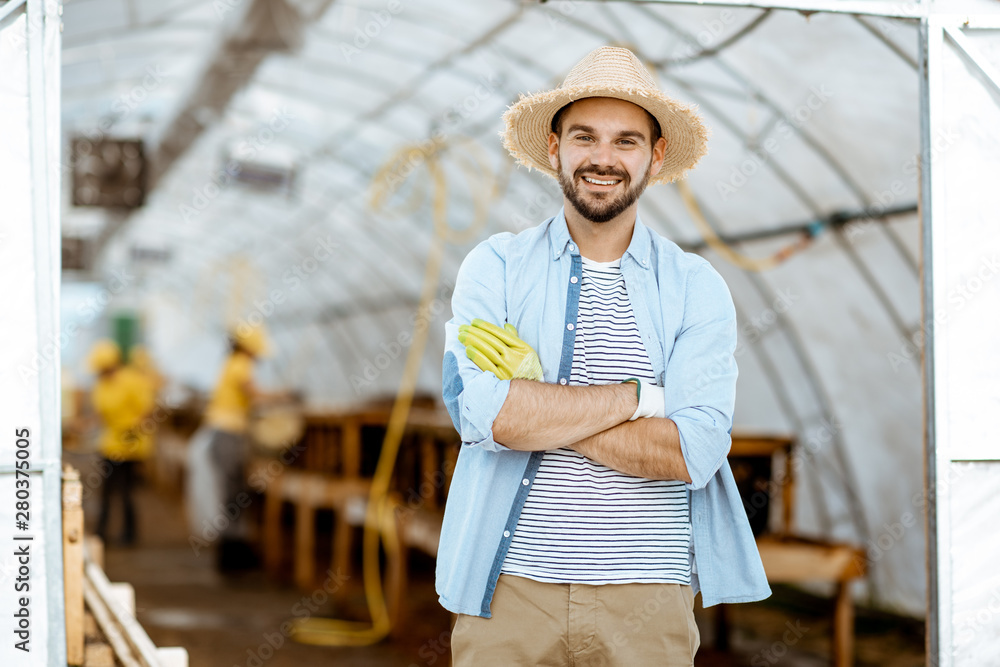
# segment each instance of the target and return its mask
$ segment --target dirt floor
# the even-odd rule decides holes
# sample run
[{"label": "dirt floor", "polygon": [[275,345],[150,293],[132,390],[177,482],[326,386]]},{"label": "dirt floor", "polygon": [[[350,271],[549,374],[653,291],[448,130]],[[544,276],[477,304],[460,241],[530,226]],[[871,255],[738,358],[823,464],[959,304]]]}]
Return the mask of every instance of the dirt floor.
[{"label": "dirt floor", "polygon": [[[438,605],[433,589],[433,562],[419,553],[412,556],[407,621],[396,637],[375,646],[360,648],[327,648],[295,644],[281,633],[282,624],[312,607],[318,616],[364,619],[364,601],[357,572],[346,582],[343,598],[335,603],[321,590],[306,592],[282,582],[269,581],[258,569],[238,576],[221,576],[216,572],[213,553],[191,547],[180,497],[145,484],[138,493],[139,539],[137,547],[116,546],[112,538],[107,546],[105,568],[110,580],[129,582],[136,588],[137,617],[157,646],[183,646],[189,651],[191,667],[304,667],[315,665],[427,667],[450,665],[448,650],[450,615]],[[777,587],[768,602],[729,607],[729,651],[714,650],[714,614],[699,609],[702,644],[696,666],[746,666],[816,667],[829,665],[832,603],[790,588]],[[857,622],[857,665],[876,667],[916,667],[924,664],[923,623],[859,610]],[[95,490],[86,493],[85,506],[90,527],[96,518],[99,494]],[[82,470],[85,484],[94,459],[81,455],[68,455],[66,460]],[[112,514],[111,535],[115,537],[118,517]]]}]

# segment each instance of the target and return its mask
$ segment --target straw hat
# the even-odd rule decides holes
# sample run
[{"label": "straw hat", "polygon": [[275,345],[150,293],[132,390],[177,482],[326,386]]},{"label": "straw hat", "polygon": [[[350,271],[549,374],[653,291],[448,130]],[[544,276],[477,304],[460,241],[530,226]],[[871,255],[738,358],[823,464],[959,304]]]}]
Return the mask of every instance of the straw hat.
[{"label": "straw hat", "polygon": [[650,184],[673,182],[694,166],[707,151],[708,130],[697,113],[697,106],[682,104],[670,98],[658,89],[652,76],[638,58],[628,49],[615,47],[601,47],[591,52],[572,69],[560,87],[527,97],[523,96],[504,113],[505,130],[501,133],[505,147],[520,164],[554,177],[558,175],[549,163],[548,142],[553,117],[562,107],[580,99],[592,97],[609,97],[631,102],[645,109],[658,120],[667,145],[664,162],[659,172],[651,177]]},{"label": "straw hat", "polygon": [[271,355],[271,348],[269,340],[263,325],[251,325],[247,323],[241,323],[230,331],[230,338],[248,352],[257,357],[266,357]]}]

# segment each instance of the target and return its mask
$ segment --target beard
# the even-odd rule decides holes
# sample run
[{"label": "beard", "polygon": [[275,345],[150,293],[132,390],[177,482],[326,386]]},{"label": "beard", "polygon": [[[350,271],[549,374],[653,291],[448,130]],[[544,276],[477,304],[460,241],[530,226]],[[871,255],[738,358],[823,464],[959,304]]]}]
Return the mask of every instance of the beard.
[{"label": "beard", "polygon": [[[578,213],[591,222],[602,223],[612,220],[634,204],[646,188],[651,177],[650,171],[652,156],[641,180],[630,188],[631,179],[625,171],[614,169],[597,169],[590,167],[580,167],[570,179],[563,170],[561,157],[557,154],[558,181],[566,198]],[[582,193],[576,183],[585,173],[593,177],[611,177],[620,179],[625,190],[616,196],[609,193]],[[590,202],[584,198],[586,194],[591,196]]]}]

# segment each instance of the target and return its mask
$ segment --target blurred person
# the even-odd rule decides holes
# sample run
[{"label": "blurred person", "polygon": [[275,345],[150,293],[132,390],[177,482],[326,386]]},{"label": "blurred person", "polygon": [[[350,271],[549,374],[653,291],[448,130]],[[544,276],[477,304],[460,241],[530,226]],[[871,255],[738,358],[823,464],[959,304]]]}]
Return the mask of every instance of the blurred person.
[{"label": "blurred person", "polygon": [[144,345],[138,344],[132,346],[129,350],[129,366],[137,372],[147,378],[157,394],[163,388],[165,381],[150,353]]},{"label": "blurred person", "polygon": [[521,99],[505,113],[505,145],[517,160],[558,180],[564,195],[562,209],[532,230],[494,235],[472,250],[461,265],[452,299],[453,318],[446,326],[442,397],[463,442],[447,501],[437,561],[436,586],[442,606],[457,614],[451,638],[454,667],[502,665],[646,665],[691,666],[701,641],[692,609],[699,590],[704,606],[764,599],[770,591],[750,526],[728,462],[737,375],[735,306],[725,281],[705,258],[684,251],[640,222],[637,202],[648,184],[669,183],[686,174],[707,150],[707,130],[694,110],[667,97],[635,55],[626,49],[603,46],[576,65],[559,88]]},{"label": "blurred person", "polygon": [[148,420],[155,403],[153,386],[143,375],[122,364],[120,347],[112,340],[100,340],[93,347],[88,358],[88,366],[98,376],[91,393],[93,406],[104,426],[99,438],[99,451],[102,457],[102,469],[107,473],[102,485],[101,502],[97,533],[103,540],[107,540],[107,530],[112,501],[117,497],[121,499],[123,515],[122,543],[127,546],[136,542],[136,515],[133,498],[133,491],[136,484],[139,464],[152,455],[152,420]]},{"label": "blurred person", "polygon": [[255,403],[270,396],[258,390],[253,381],[254,362],[269,353],[269,345],[263,327],[252,327],[244,324],[233,330],[229,336],[230,350],[206,409],[203,427],[192,445],[189,486],[195,486],[200,476],[209,488],[191,489],[201,497],[191,499],[195,506],[194,534],[210,542],[217,540],[216,551],[216,566],[223,571],[243,569],[256,565],[256,558],[247,542],[248,527],[243,511],[248,504],[247,466],[249,454],[248,430],[251,411]]}]

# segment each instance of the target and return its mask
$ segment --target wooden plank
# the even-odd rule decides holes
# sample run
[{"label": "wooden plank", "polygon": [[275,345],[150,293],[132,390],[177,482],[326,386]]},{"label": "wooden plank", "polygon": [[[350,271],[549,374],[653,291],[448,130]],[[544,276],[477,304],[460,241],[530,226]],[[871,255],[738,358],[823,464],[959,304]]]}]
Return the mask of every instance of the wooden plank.
[{"label": "wooden plank", "polygon": [[[423,482],[426,481],[432,484],[439,469],[439,453],[434,436],[428,433],[423,433],[419,440],[420,454],[419,458],[420,464],[420,476],[417,486],[418,490],[423,487]],[[426,507],[432,510],[438,508],[438,491],[433,487],[428,497],[423,499]]]},{"label": "wooden plank", "polygon": [[357,419],[348,419],[343,423],[341,440],[342,450],[342,473],[345,478],[354,478],[360,476],[361,444],[361,421]]},{"label": "wooden plank", "polygon": [[778,583],[813,581],[844,581],[856,578],[862,574],[859,570],[858,558],[863,562],[864,554],[854,547],[810,542],[799,540],[780,540],[761,536],[757,541],[758,550],[769,582]]},{"label": "wooden plank", "polygon": [[294,581],[301,590],[307,591],[312,589],[315,584],[315,513],[316,509],[311,498],[305,497],[297,499],[295,510],[295,543],[294,566]]},{"label": "wooden plank", "polygon": [[833,665],[837,667],[850,667],[854,660],[854,610],[850,592],[850,582],[843,581],[839,583],[835,605],[834,616]]},{"label": "wooden plank", "polygon": [[84,514],[82,504],[82,487],[78,471],[70,466],[64,466],[62,481],[63,538],[65,614],[67,650],[67,664],[76,666],[85,664],[85,613],[83,580],[84,576]]},{"label": "wooden plank", "polygon": [[282,488],[286,473],[282,473],[268,484],[265,491],[263,529],[263,558],[265,570],[272,576],[278,576],[281,570],[282,550],[283,541],[282,536],[281,513],[283,503]]},{"label": "wooden plank", "polygon": [[795,488],[794,463],[792,450],[785,451],[785,477],[782,487],[782,532],[787,535],[793,534],[794,529],[794,508]]},{"label": "wooden plank", "polygon": [[81,664],[85,667],[116,667],[114,652],[112,648],[109,644],[101,642],[96,642],[85,645],[85,651],[84,660]]},{"label": "wooden plank", "polygon": [[780,451],[790,449],[794,441],[790,438],[778,437],[746,437],[733,435],[731,448],[729,453],[729,457],[744,457],[748,456],[769,457]]}]

